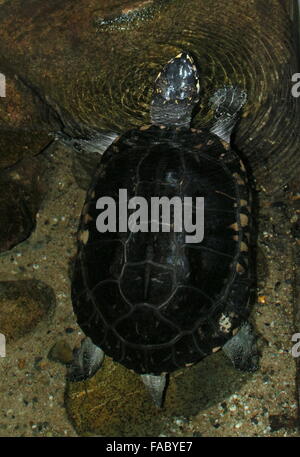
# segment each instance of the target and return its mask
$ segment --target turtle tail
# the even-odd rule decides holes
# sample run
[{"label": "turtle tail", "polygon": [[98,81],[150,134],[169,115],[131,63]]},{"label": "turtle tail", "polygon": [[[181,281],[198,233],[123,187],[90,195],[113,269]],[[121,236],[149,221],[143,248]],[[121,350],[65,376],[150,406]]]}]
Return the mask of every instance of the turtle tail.
[{"label": "turtle tail", "polygon": [[141,375],[142,380],[146,386],[151,395],[152,398],[155,404],[158,408],[161,408],[163,401],[163,397],[166,385],[166,374],[163,374],[159,376],[151,375],[147,374],[145,375]]}]

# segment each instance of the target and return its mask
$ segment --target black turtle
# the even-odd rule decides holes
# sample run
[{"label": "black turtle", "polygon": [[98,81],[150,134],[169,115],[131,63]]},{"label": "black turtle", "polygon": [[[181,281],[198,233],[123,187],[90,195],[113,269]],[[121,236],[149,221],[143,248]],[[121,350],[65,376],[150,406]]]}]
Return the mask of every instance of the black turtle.
[{"label": "black turtle", "polygon": [[[70,373],[71,378],[81,379],[92,375],[101,363],[104,353],[141,375],[157,404],[161,404],[166,374],[185,366],[189,366],[222,348],[237,368],[244,370],[256,370],[258,361],[255,340],[251,326],[247,321],[249,314],[249,298],[252,281],[249,248],[251,232],[251,199],[246,170],[238,154],[230,148],[230,136],[246,99],[246,93],[238,88],[226,87],[218,90],[211,99],[215,114],[214,124],[210,131],[190,128],[192,113],[199,99],[200,88],[198,71],[191,56],[183,52],[169,62],[157,77],[151,107],[152,125],[130,130],[114,141],[104,154],[97,170],[82,212],[78,237],[78,249],[72,285],[72,300],[79,325],[87,336]],[[195,220],[197,211],[196,198],[204,197],[204,237],[202,241],[189,238],[186,230],[176,231],[175,210],[171,211],[171,219],[167,223],[161,216],[133,221],[134,207],[140,208],[137,199],[124,219],[120,208],[120,189],[127,192],[127,199],[143,197],[150,207],[151,198],[176,197],[181,201],[186,197],[192,198],[191,213]],[[99,233],[99,216],[105,221],[103,200],[98,200],[104,196],[116,203],[114,216],[126,222],[126,228],[112,224],[107,232]],[[154,232],[151,224],[156,221]]]}]

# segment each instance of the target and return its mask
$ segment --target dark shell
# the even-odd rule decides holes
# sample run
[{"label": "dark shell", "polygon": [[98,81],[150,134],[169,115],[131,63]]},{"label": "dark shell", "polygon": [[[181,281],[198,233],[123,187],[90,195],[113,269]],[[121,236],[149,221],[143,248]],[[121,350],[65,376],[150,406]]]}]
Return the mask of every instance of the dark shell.
[{"label": "dark shell", "polygon": [[[218,350],[237,330],[240,324],[249,315],[248,302],[251,279],[248,250],[250,231],[250,198],[245,168],[235,152],[226,149],[218,138],[206,131],[156,127],[152,126],[129,131],[107,149],[103,157],[86,200],[80,223],[78,255],[75,266],[72,290],[72,298],[79,325],[91,339],[116,361],[137,372],[158,374],[171,371],[196,362],[207,355]],[[96,226],[96,219],[100,212],[96,207],[96,201],[102,196],[111,196],[118,202],[118,189],[128,189],[128,199],[136,195],[149,199],[156,196],[205,197],[205,234],[203,242],[198,244],[185,244],[185,233],[98,233]]]}]

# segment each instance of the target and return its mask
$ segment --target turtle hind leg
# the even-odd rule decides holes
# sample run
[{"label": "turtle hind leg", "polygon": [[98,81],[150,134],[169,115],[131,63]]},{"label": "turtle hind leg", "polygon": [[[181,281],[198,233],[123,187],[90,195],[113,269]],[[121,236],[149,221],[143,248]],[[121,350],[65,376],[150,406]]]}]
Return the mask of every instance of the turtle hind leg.
[{"label": "turtle hind leg", "polygon": [[82,381],[91,378],[98,370],[101,366],[103,362],[104,356],[104,352],[97,346],[93,344],[90,338],[84,338],[81,343],[80,348],[76,348],[73,352],[73,360],[68,367],[67,374],[67,378],[69,381],[76,382]]},{"label": "turtle hind leg", "polygon": [[214,123],[210,130],[213,133],[226,142],[230,144],[230,138],[233,130],[240,117],[239,115],[242,108],[247,100],[247,92],[237,87],[229,86],[225,86],[222,88],[218,89],[210,99],[210,103],[215,113],[215,118]]},{"label": "turtle hind leg", "polygon": [[232,362],[234,367],[242,371],[254,372],[258,369],[259,363],[259,357],[256,342],[256,336],[252,327],[247,321],[241,327],[238,333],[227,342],[223,347],[223,351]]}]

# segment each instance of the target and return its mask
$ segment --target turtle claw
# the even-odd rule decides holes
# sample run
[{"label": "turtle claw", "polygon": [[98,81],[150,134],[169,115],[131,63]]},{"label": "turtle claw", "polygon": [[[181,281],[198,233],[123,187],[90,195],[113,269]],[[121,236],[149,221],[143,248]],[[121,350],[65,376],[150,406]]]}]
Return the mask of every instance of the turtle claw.
[{"label": "turtle claw", "polygon": [[90,338],[86,338],[82,340],[80,348],[75,348],[73,352],[73,360],[68,368],[67,375],[67,379],[72,382],[77,382],[85,380],[91,378],[98,370],[101,366],[103,362],[104,356],[104,352],[97,346],[93,344]]}]

